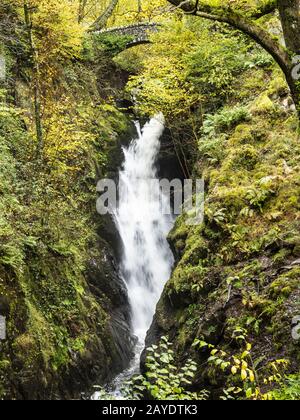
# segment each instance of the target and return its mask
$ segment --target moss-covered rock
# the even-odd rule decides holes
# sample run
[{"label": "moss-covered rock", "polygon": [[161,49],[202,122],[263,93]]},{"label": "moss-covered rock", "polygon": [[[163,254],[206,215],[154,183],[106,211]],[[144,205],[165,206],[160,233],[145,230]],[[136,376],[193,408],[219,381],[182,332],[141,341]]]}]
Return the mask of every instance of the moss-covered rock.
[{"label": "moss-covered rock", "polygon": [[[253,347],[254,362],[261,368],[270,360],[287,358],[290,362],[289,368],[292,373],[299,372],[299,342],[292,340],[292,318],[300,314],[299,298],[300,282],[299,264],[300,196],[299,172],[300,156],[299,140],[294,117],[288,109],[282,113],[282,98],[287,98],[287,90],[281,79],[274,78],[272,84],[262,93],[258,90],[255,95],[251,94],[244,104],[251,112],[251,118],[234,126],[225,126],[213,137],[205,135],[199,141],[200,152],[195,172],[198,177],[203,176],[206,182],[205,219],[201,226],[186,226],[184,215],[179,217],[169,239],[177,255],[177,264],[159,302],[154,321],[147,338],[147,345],[152,344],[164,333],[175,343],[179,363],[192,356],[198,360],[201,367],[197,380],[197,386],[208,386],[215,390],[223,385],[222,378],[215,378],[206,366],[209,353],[197,351],[191,346],[195,339],[203,340],[234,354],[234,345],[232,341],[232,330],[236,327],[245,328]],[[242,91],[250,84],[248,80],[240,80],[238,89]],[[232,101],[236,107],[237,93]],[[218,119],[209,116],[209,122]],[[219,115],[224,115],[222,111],[218,111]]]},{"label": "moss-covered rock", "polygon": [[[44,399],[74,398],[94,384],[102,384],[127,367],[132,355],[134,340],[130,333],[129,305],[126,289],[118,274],[114,253],[109,245],[102,237],[106,237],[102,219],[96,213],[96,180],[110,170],[112,159],[116,164],[116,156],[121,154],[119,138],[131,127],[126,118],[111,104],[104,104],[97,90],[97,71],[77,63],[69,63],[60,82],[60,100],[45,109],[44,121],[48,128],[48,135],[45,145],[43,166],[35,160],[35,139],[31,130],[30,109],[23,110],[6,101],[6,95],[0,104],[0,315],[5,316],[7,325],[7,339],[0,342],[0,398]],[[27,86],[16,81],[19,105],[26,106]],[[79,86],[73,76],[80,73],[82,82]]]}]

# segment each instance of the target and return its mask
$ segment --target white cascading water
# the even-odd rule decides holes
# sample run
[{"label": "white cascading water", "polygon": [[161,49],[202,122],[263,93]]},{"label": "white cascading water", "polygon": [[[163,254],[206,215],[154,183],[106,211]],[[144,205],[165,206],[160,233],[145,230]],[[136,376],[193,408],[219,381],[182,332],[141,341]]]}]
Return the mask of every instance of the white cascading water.
[{"label": "white cascading water", "polygon": [[132,313],[132,325],[134,333],[138,338],[140,342],[144,342],[145,337],[152,321],[156,306],[165,284],[169,278],[174,260],[167,239],[167,235],[172,227],[173,221],[172,215],[164,215],[161,209],[168,198],[161,196],[159,189],[153,188],[152,180],[157,179],[156,161],[160,148],[160,139],[164,129],[164,120],[162,115],[158,115],[150,120],[141,130],[137,123],[138,138],[132,141],[128,149],[124,149],[125,160],[123,168],[120,172],[120,183],[123,187],[120,191],[119,204],[115,216],[116,224],[122,240],[124,251],[121,270],[127,285]]},{"label": "white cascading water", "polygon": [[162,115],[158,115],[150,120],[141,130],[140,126],[137,122],[138,138],[133,140],[128,148],[124,148],[125,161],[122,169],[119,174],[121,187],[119,197],[119,203],[115,213],[115,222],[123,243],[123,257],[121,267],[121,273],[127,285],[132,314],[132,324],[133,332],[138,339],[135,359],[129,369],[116,378],[110,389],[117,397],[121,398],[120,389],[124,381],[130,377],[138,369],[140,355],[144,346],[146,334],[152,322],[156,307],[166,282],[170,277],[174,259],[167,240],[167,236],[172,227],[174,221],[172,215],[164,215],[161,208],[168,204],[169,198],[163,196],[158,189],[153,191],[151,180],[158,178],[156,162],[160,148],[160,138],[164,130],[164,119]]}]

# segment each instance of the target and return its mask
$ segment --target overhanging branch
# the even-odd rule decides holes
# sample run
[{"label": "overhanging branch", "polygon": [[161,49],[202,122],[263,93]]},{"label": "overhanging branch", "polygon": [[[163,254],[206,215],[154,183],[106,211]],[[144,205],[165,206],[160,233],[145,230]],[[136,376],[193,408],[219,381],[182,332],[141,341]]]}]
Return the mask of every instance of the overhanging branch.
[{"label": "overhanging branch", "polygon": [[[189,0],[167,0],[177,8],[182,10],[188,14],[194,14],[198,11],[206,13],[213,14],[217,11],[221,12],[224,10],[232,10],[230,6],[220,6],[222,7],[211,6],[207,4],[201,4],[201,0],[197,0],[193,1]],[[277,0],[270,0],[267,2],[265,2],[261,5],[255,10],[251,13],[247,13],[248,18],[258,19],[266,15],[274,12],[277,8]]]},{"label": "overhanging branch", "polygon": [[258,25],[249,19],[244,18],[240,15],[231,11],[222,13],[222,15],[205,13],[206,12],[197,11],[195,15],[209,20],[216,21],[229,24],[231,26],[241,31],[250,37],[265,49],[269,53],[270,53],[275,60],[285,72],[290,69],[290,59],[288,54],[284,48],[274,39],[271,36],[267,31],[263,29]]},{"label": "overhanging branch", "polygon": [[269,33],[258,25],[255,21],[255,19],[262,16],[268,12],[275,10],[277,3],[272,0],[257,12],[253,18],[243,16],[238,12],[229,7],[215,7],[201,4],[201,0],[197,3],[193,1],[168,0],[170,3],[177,7],[180,7],[185,13],[190,14],[210,20],[229,24],[231,26],[243,32],[264,48],[275,60],[279,65],[285,74],[287,78],[290,78],[291,64],[290,58],[286,50],[282,47],[278,41],[271,37]]}]

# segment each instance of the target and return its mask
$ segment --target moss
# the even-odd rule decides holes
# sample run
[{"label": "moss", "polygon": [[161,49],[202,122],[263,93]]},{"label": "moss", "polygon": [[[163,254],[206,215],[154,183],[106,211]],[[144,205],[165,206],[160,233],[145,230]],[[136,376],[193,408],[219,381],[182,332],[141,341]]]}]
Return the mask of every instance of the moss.
[{"label": "moss", "polygon": [[271,98],[273,95],[276,99],[277,96],[282,97],[288,95],[289,91],[286,81],[283,75],[280,73],[271,80],[268,90],[268,94]]},{"label": "moss", "polygon": [[237,126],[234,133],[232,135],[229,140],[229,146],[236,146],[245,144],[249,145],[253,145],[255,147],[257,142],[261,142],[266,140],[268,136],[268,132],[264,128],[264,126],[256,125],[252,124],[242,124]]},{"label": "moss", "polygon": [[253,68],[245,71],[243,79],[238,78],[235,90],[235,94],[238,99],[245,101],[249,101],[249,99],[255,99],[261,92],[264,88],[266,83],[266,72],[262,69],[257,68]]},{"label": "moss", "polygon": [[[253,170],[258,161],[258,153],[254,146],[250,145],[244,145],[240,147],[235,149],[233,153],[228,157],[228,161],[225,160],[224,165],[229,165],[227,166],[233,169],[236,169],[241,167],[249,170]],[[225,167],[226,170],[226,166]]]},{"label": "moss", "polygon": [[254,137],[252,131],[252,125],[241,124],[236,127],[235,131],[231,137],[230,141],[230,145],[248,144],[254,141]]},{"label": "moss", "polygon": [[264,93],[257,99],[251,107],[250,110],[253,115],[268,115],[275,116],[277,111],[277,109],[274,103],[266,93]]},{"label": "moss", "polygon": [[[99,371],[104,376],[112,360],[117,358],[116,344],[110,330],[110,299],[103,293],[90,291],[86,271],[89,260],[93,257],[91,250],[98,240],[96,232],[99,228],[99,222],[95,217],[95,178],[108,169],[111,152],[117,145],[117,134],[123,135],[128,125],[127,119],[111,104],[103,105],[103,100],[97,95],[97,79],[94,70],[82,68],[80,64],[69,64],[65,68],[65,79],[59,80],[61,101],[57,98],[57,106],[62,106],[54,123],[45,111],[49,132],[45,146],[45,161],[42,168],[36,167],[34,157],[35,141],[30,130],[30,123],[26,126],[23,112],[11,105],[0,103],[0,301],[5,296],[7,316],[7,340],[0,349],[0,393],[11,398],[41,398],[68,393],[61,384],[76,366],[76,374],[80,375],[81,364],[87,366],[85,381],[92,376],[90,370],[91,358],[98,354],[100,363],[107,351],[107,361]],[[59,139],[69,146],[55,155],[56,146],[49,141],[58,121],[62,122],[61,130],[53,137],[54,141]],[[20,103],[25,104],[27,92],[17,84]],[[98,245],[97,257],[100,262],[103,249]],[[76,142],[76,149],[67,148]],[[77,84],[79,74],[83,84]]]},{"label": "moss", "polygon": [[271,284],[269,287],[270,294],[274,297],[278,296],[282,296],[287,297],[291,294],[293,290],[299,288],[300,282],[300,267],[296,267],[292,269],[287,273],[280,276],[273,282]]},{"label": "moss", "polygon": [[[158,307],[160,329],[171,334],[179,350],[179,358],[191,353],[190,344],[195,337],[204,337],[224,348],[231,350],[232,324],[245,328],[255,345],[254,352],[263,367],[266,360],[281,358],[291,359],[290,370],[299,371],[299,350],[296,343],[291,340],[291,325],[292,317],[299,314],[299,288],[300,274],[297,259],[299,255],[299,211],[300,195],[299,180],[300,152],[294,116],[284,115],[279,109],[279,97],[286,94],[286,87],[275,69],[273,77],[274,82],[270,85],[260,79],[257,83],[266,90],[262,93],[258,90],[244,99],[244,105],[252,112],[252,117],[247,121],[231,127],[220,126],[215,138],[206,133],[199,141],[200,154],[196,172],[198,176],[204,175],[206,182],[205,222],[199,227],[186,227],[184,215],[180,218],[170,236],[171,244],[181,244],[177,264]],[[219,384],[202,372],[200,376],[209,381],[214,389]],[[227,115],[219,110],[216,118],[210,117],[207,129],[222,115]],[[250,83],[255,84],[255,80],[239,80],[239,88]],[[206,355],[198,354],[200,366],[205,365]],[[269,75],[265,75],[265,80],[270,80]]]}]

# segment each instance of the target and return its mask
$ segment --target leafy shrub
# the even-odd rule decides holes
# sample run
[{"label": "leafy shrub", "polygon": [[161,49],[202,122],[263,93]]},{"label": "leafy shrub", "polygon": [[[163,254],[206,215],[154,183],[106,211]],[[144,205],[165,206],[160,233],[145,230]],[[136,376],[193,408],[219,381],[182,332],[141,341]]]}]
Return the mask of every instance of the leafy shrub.
[{"label": "leafy shrub", "polygon": [[156,400],[205,400],[209,397],[207,391],[195,392],[188,391],[186,388],[192,385],[192,380],[195,376],[197,369],[196,363],[189,359],[184,366],[178,369],[174,364],[174,352],[172,349],[172,343],[169,343],[167,337],[162,337],[161,341],[158,346],[154,345],[147,350],[148,354],[146,360],[146,366],[148,370],[145,375],[134,376],[129,383],[128,381],[126,392],[128,399],[141,399],[146,395]]},{"label": "leafy shrub", "polygon": [[255,67],[259,67],[263,68],[272,66],[274,63],[274,61],[270,54],[266,53],[264,50],[260,50],[254,54],[251,58],[250,60],[245,62],[245,69],[250,69]]},{"label": "leafy shrub", "polygon": [[263,178],[247,191],[246,196],[246,198],[251,206],[254,208],[259,209],[262,213],[263,211],[263,207],[266,202],[273,196],[274,196],[275,192],[274,180],[269,177],[265,177],[267,178]]},{"label": "leafy shrub", "polygon": [[277,400],[300,400],[300,376],[299,374],[297,375],[293,375],[288,377],[285,382],[282,386],[280,390],[277,390],[273,392],[274,399]]},{"label": "leafy shrub", "polygon": [[208,138],[206,137],[199,142],[199,146],[198,148],[201,159],[205,159],[208,163],[212,165],[220,163],[225,156],[225,149],[224,145],[225,141],[224,136],[220,136],[218,137]]},{"label": "leafy shrub", "polygon": [[255,361],[251,343],[249,343],[247,338],[248,332],[244,328],[236,326],[232,335],[232,340],[240,349],[237,353],[231,354],[206,342],[199,339],[195,340],[193,346],[198,347],[201,349],[206,348],[211,352],[207,362],[213,371],[221,371],[226,376],[227,380],[226,384],[223,389],[223,395],[220,400],[271,400],[275,397],[272,392],[267,392],[260,386],[263,384],[267,387],[272,387],[282,384],[285,372],[289,364],[289,360],[281,359],[270,361],[263,367],[258,367],[259,363]]},{"label": "leafy shrub", "polygon": [[109,34],[99,34],[94,36],[94,42],[96,45],[97,43],[99,48],[103,50],[103,52],[113,57],[114,56],[125,50],[128,43],[133,40],[133,37],[129,36],[121,36]]},{"label": "leafy shrub", "polygon": [[233,92],[236,78],[244,68],[245,56],[247,52],[248,48],[247,42],[245,38],[236,32],[234,37],[231,29],[227,30],[223,28],[220,36],[216,30],[215,37],[211,38],[211,29],[208,25],[207,31],[203,28],[200,36],[202,42],[199,44],[199,35],[196,43],[186,58],[188,65],[188,77],[191,82],[204,93],[210,96],[210,100],[214,97],[218,99],[226,97]]},{"label": "leafy shrub", "polygon": [[211,115],[211,114],[207,115],[203,125],[203,129],[202,130],[205,135],[211,137],[225,130],[229,130],[233,129],[236,125],[240,123],[249,120],[250,116],[248,109],[244,107],[236,107],[232,108],[223,108],[219,113]]}]

